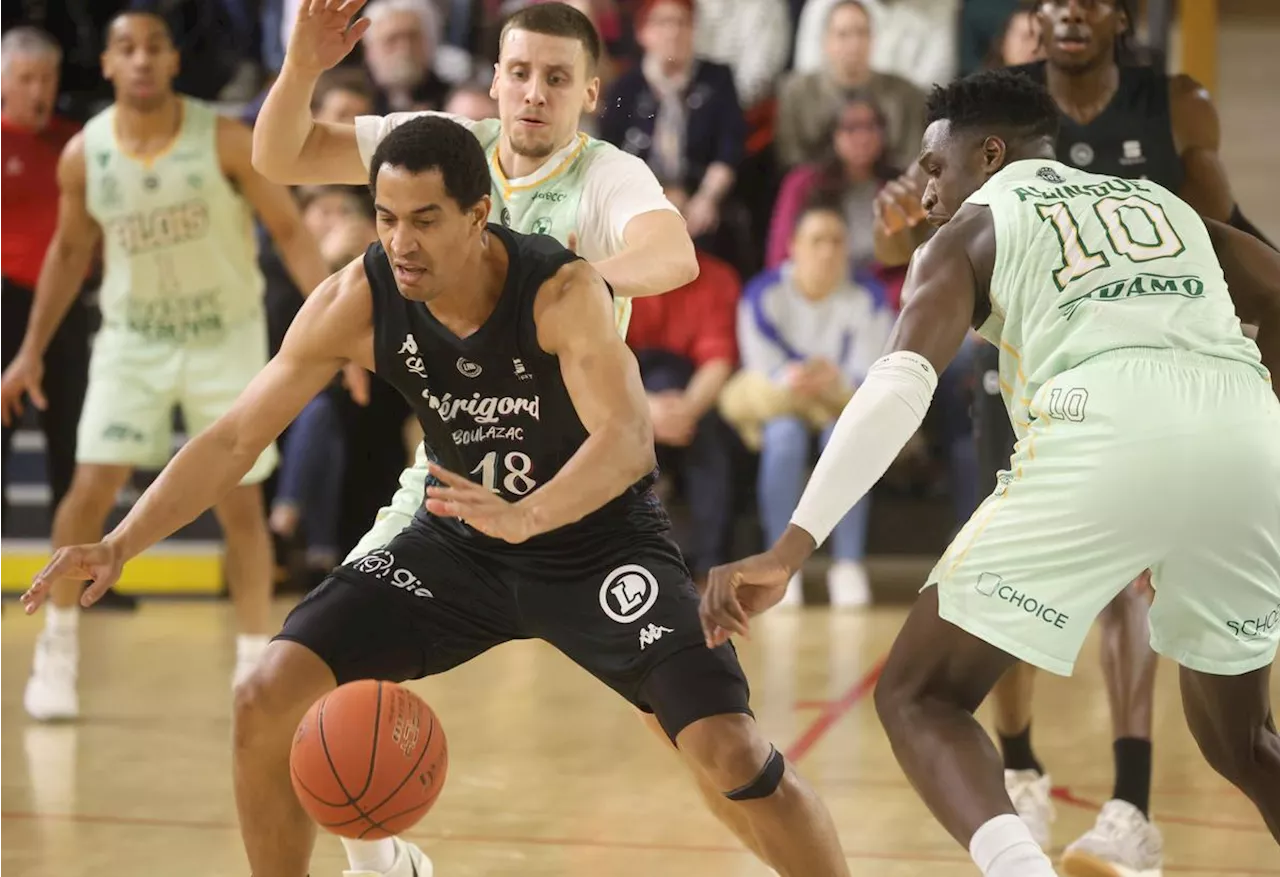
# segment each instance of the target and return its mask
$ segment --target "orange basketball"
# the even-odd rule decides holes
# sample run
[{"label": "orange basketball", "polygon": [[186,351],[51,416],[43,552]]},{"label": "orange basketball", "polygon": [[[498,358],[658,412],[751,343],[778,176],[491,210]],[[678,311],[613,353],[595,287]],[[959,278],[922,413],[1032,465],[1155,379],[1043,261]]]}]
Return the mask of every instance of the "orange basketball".
[{"label": "orange basketball", "polygon": [[292,744],[290,762],[292,785],[304,809],[323,829],[344,837],[373,840],[401,833],[419,821],[431,808],[442,790],[447,770],[447,745],[444,732],[433,710],[418,696],[394,683],[365,680],[344,685],[316,701],[300,722]]}]

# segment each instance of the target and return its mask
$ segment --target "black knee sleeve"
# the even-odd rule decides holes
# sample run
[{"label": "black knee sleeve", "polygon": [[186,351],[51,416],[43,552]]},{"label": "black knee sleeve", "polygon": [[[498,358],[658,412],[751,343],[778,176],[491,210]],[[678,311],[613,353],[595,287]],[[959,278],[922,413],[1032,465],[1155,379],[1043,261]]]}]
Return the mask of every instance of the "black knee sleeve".
[{"label": "black knee sleeve", "polygon": [[740,801],[758,799],[767,797],[775,791],[782,780],[785,770],[785,760],[783,756],[776,748],[771,745],[771,752],[760,772],[752,781],[734,790],[724,793],[725,797],[731,800]]},{"label": "black knee sleeve", "polygon": [[749,705],[749,688],[731,644],[727,643],[715,649],[708,649],[702,644],[683,649],[670,656],[653,669],[640,689],[637,706],[654,713],[672,743],[684,728],[702,719],[723,714],[752,714]]}]

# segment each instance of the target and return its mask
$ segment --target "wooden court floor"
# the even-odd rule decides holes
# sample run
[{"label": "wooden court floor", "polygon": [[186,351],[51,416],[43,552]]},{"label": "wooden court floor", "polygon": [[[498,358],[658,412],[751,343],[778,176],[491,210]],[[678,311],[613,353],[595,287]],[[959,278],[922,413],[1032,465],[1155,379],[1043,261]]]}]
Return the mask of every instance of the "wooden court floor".
[{"label": "wooden court floor", "polygon": [[[0,627],[2,646],[2,869],[4,877],[152,877],[244,877],[248,872],[239,842],[229,774],[231,637],[229,611],[219,603],[151,602],[134,616],[93,616],[82,619],[82,721],[69,726],[40,726],[27,719],[20,702],[39,619],[27,619],[8,603]],[[504,645],[449,675],[411,684],[439,712],[450,743],[450,775],[438,806],[409,835],[433,856],[439,877],[567,875],[742,877],[769,874],[702,810],[676,761],[641,727],[626,704],[541,642]],[[931,819],[903,778],[876,720],[869,696],[880,663],[905,612],[897,607],[841,616],[819,608],[761,619],[752,641],[740,644],[760,723],[818,789],[833,811],[853,874],[882,877],[973,875],[968,858]],[[1168,875],[1280,875],[1280,855],[1249,802],[1204,766],[1181,720],[1174,672],[1161,667],[1155,751],[1154,812],[1165,833]],[[1061,787],[1055,843],[1059,849],[1085,829],[1111,788],[1109,720],[1093,642],[1072,681],[1043,676],[1034,731],[1041,756]],[[346,863],[337,840],[322,836],[313,861],[314,877],[339,874]]]}]

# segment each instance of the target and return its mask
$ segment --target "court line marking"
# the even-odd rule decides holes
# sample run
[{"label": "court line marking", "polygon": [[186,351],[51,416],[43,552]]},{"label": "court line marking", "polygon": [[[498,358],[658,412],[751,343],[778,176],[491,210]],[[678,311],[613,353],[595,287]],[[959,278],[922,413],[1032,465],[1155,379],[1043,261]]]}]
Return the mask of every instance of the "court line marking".
[{"label": "court line marking", "polygon": [[[1156,821],[1163,823],[1170,823],[1217,830],[1256,833],[1269,833],[1265,826],[1228,822],[1223,822],[1166,814],[1157,814]],[[1051,792],[1051,797],[1071,806],[1097,811],[1101,809],[1101,804],[1089,799],[1079,797],[1072,793],[1068,787],[1054,787]]]},{"label": "court line marking", "polygon": [[819,740],[856,704],[872,692],[888,657],[886,653],[873,665],[871,669],[853,684],[840,699],[827,703],[795,741],[785,750],[784,755],[789,761],[797,762],[814,747]]},{"label": "court line marking", "polygon": [[[425,840],[479,844],[504,844],[676,852],[752,855],[744,848],[722,844],[667,843],[559,837],[529,837],[513,835],[479,835],[467,833],[411,831],[401,835],[411,840]],[[90,824],[224,830],[238,830],[237,824],[224,821],[137,817],[75,813],[42,813],[31,811],[2,811],[0,820],[38,821],[43,820]],[[844,858],[853,860],[959,863],[970,862],[969,857],[956,853],[902,853],[869,851],[851,852],[843,849]],[[1164,871],[1174,873],[1251,877],[1255,875],[1280,875],[1280,869],[1240,867],[1223,870],[1221,866],[1165,865]]]}]

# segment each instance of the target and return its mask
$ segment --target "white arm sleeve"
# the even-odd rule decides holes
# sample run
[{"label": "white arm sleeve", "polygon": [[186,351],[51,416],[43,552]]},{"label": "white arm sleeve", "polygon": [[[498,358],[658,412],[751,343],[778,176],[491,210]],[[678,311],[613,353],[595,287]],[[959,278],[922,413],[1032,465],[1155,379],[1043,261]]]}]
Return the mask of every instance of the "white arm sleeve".
[{"label": "white arm sleeve", "polygon": [[911,351],[895,351],[877,360],[869,370],[865,381],[845,407],[790,522],[809,533],[820,546],[838,522],[879,479],[921,425],[937,386],[937,374],[927,359]]},{"label": "white arm sleeve", "polygon": [[364,167],[368,169],[377,146],[394,128],[413,118],[426,115],[440,116],[451,120],[470,130],[474,127],[475,122],[469,118],[435,111],[395,112],[386,116],[369,115],[356,117],[354,123],[358,148]]}]

